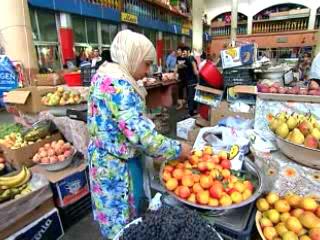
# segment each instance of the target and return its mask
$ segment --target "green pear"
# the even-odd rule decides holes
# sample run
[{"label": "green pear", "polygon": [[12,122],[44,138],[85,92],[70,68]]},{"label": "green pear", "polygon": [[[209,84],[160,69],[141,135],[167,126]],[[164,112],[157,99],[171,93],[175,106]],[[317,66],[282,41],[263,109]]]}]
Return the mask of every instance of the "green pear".
[{"label": "green pear", "polygon": [[271,121],[271,122],[269,126],[272,131],[274,131],[278,128],[281,123],[281,121],[275,118]]},{"label": "green pear", "polygon": [[287,119],[287,113],[283,112],[282,112],[278,114],[277,117],[278,119],[282,121],[286,121]]},{"label": "green pear", "polygon": [[318,140],[320,140],[320,130],[317,128],[313,128],[311,132],[312,137],[313,136]]},{"label": "green pear", "polygon": [[294,128],[296,129],[293,129],[292,134],[290,140],[292,143],[299,144],[299,145],[304,143],[304,136],[298,128]]},{"label": "green pear", "polygon": [[277,127],[276,132],[277,135],[283,138],[286,138],[287,137],[289,133],[289,129],[287,124],[285,123],[283,123]]},{"label": "green pear", "polygon": [[298,122],[296,118],[292,116],[290,116],[287,121],[288,128],[291,130],[295,128],[297,126]]}]

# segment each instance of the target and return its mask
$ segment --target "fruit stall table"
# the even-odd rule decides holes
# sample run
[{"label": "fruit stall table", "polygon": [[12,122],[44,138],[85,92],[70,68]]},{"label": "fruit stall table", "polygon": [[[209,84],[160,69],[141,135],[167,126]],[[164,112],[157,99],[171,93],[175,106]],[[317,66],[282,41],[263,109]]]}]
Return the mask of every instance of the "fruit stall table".
[{"label": "fruit stall table", "polygon": [[255,119],[255,123],[254,128],[257,132],[262,133],[263,137],[269,140],[274,140],[274,135],[268,126],[268,122],[267,117],[269,113],[276,115],[281,112],[286,112],[291,113],[295,112],[300,113],[311,113],[318,119],[320,119],[320,97],[314,96],[308,96],[276,94],[264,94],[259,93],[257,96],[256,105]]},{"label": "fruit stall table", "polygon": [[267,192],[273,191],[277,192],[282,195],[290,192],[295,193],[299,195],[308,195],[313,196],[318,199],[320,199],[320,195],[319,191],[320,187],[320,170],[310,168],[299,164],[289,159],[279,151],[269,153],[265,152],[258,151],[251,148],[251,152],[252,152],[255,158],[255,163],[259,166],[262,171],[263,175],[263,179],[264,189]]}]

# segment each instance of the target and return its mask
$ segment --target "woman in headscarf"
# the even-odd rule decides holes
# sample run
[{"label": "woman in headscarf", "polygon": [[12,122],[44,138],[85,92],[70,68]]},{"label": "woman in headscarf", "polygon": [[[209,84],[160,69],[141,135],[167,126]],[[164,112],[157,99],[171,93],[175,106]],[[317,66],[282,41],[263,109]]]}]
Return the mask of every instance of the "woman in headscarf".
[{"label": "woman in headscarf", "polygon": [[135,80],[142,79],[148,72],[151,64],[156,57],[155,49],[152,44],[144,35],[125,30],[118,33],[111,45],[111,55],[113,62],[102,65],[92,79],[88,103],[88,125],[90,137],[90,143],[88,149],[91,189],[93,201],[94,217],[99,222],[102,235],[111,239],[126,225],[131,218],[135,216],[137,204],[136,194],[140,195],[137,189],[141,183],[136,183],[130,166],[136,167],[139,160],[136,156],[140,153],[156,158],[175,159],[187,157],[191,149],[189,145],[167,138],[156,131],[154,125],[145,115],[145,100],[147,93],[145,89],[138,86]]}]

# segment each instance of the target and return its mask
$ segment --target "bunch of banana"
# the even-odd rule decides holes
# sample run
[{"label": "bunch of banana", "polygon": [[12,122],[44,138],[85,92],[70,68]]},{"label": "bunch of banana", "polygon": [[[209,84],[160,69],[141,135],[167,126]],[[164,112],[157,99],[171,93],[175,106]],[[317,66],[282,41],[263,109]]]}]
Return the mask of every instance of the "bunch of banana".
[{"label": "bunch of banana", "polygon": [[1,191],[0,194],[0,203],[14,198],[15,199],[19,198],[25,195],[26,195],[32,191],[29,185],[26,183],[19,187],[7,189],[5,190],[0,190]]},{"label": "bunch of banana", "polygon": [[25,166],[21,168],[21,169],[19,172],[13,175],[8,176],[4,176],[0,177],[0,189],[4,190],[9,189],[16,188],[21,186],[25,184],[29,181],[31,177],[31,173],[29,169]]}]

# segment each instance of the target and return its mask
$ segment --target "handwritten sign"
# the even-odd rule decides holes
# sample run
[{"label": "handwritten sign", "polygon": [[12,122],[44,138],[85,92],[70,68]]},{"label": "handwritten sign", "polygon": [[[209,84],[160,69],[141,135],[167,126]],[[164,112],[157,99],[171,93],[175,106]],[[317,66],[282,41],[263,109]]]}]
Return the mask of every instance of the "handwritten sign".
[{"label": "handwritten sign", "polygon": [[124,22],[135,24],[138,24],[138,17],[135,15],[123,12],[121,12],[121,21]]}]

